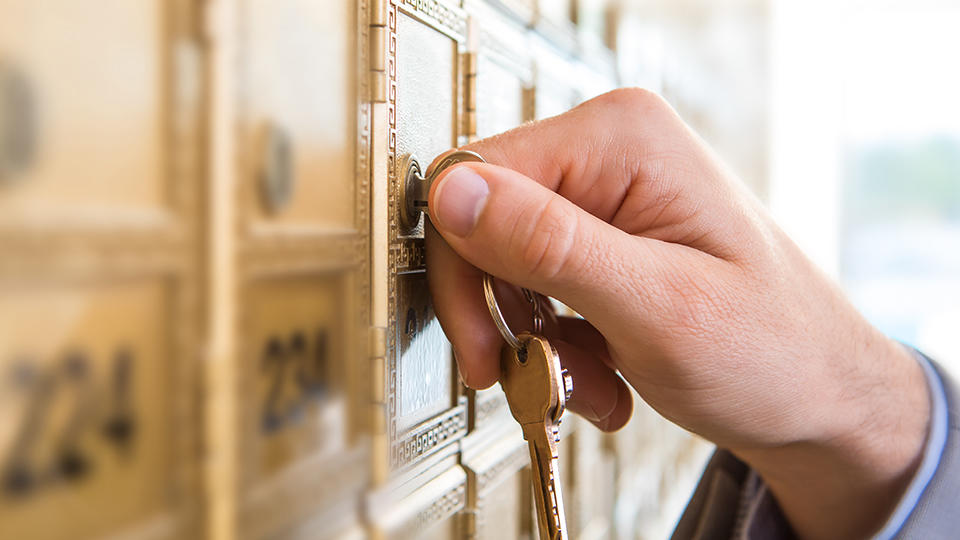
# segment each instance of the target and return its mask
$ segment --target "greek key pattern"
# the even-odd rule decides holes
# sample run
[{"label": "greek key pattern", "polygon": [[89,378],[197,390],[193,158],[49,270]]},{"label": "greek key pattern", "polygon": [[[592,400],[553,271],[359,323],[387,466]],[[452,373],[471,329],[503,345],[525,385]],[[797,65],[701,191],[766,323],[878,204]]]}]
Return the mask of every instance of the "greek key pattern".
[{"label": "greek key pattern", "polygon": [[[394,0],[387,5],[387,31],[388,53],[386,58],[387,84],[387,154],[388,196],[388,224],[390,245],[388,259],[388,329],[397,328],[397,296],[398,292],[397,279],[397,272],[399,264],[399,248],[396,243],[399,233],[399,219],[397,209],[398,200],[397,193],[398,177],[396,169],[397,157],[397,130],[396,126],[397,94],[397,24],[398,10]],[[388,435],[391,441],[396,439],[397,402],[396,398],[397,386],[397,362],[394,354],[388,354]],[[387,351],[396,351],[397,345],[396,332],[387,331]],[[391,462],[395,459],[391,451]]]},{"label": "greek key pattern", "polygon": [[414,428],[393,444],[391,451],[391,467],[400,468],[416,461],[433,450],[441,447],[465,435],[467,424],[466,408],[461,405],[438,417],[430,420]]},{"label": "greek key pattern", "polygon": [[[466,15],[451,2],[439,0],[388,0],[386,15],[386,102],[388,217],[388,328],[393,329],[398,326],[398,274],[421,269],[425,266],[424,238],[402,236],[398,210],[399,187],[403,179],[398,172],[397,137],[397,28],[401,10],[450,35],[460,42],[466,33]],[[467,422],[466,406],[461,404],[405,433],[398,433],[397,420],[398,367],[396,354],[388,353],[387,433],[391,442],[390,463],[393,470],[412,463],[434,450],[465,434]],[[398,346],[396,332],[388,331],[387,351],[396,351]]]},{"label": "greek key pattern", "polygon": [[398,271],[405,271],[422,269],[425,265],[425,253],[424,240],[420,238],[413,238],[404,240],[395,245]]},{"label": "greek key pattern", "polygon": [[403,536],[405,538],[416,538],[418,533],[439,522],[451,516],[466,505],[466,488],[465,483],[460,483],[437,499],[428,507],[421,511],[412,519],[408,529]]},{"label": "greek key pattern", "polygon": [[405,9],[427,17],[439,25],[442,29],[460,36],[465,35],[466,29],[466,19],[458,9],[448,6],[440,0],[397,0]]}]

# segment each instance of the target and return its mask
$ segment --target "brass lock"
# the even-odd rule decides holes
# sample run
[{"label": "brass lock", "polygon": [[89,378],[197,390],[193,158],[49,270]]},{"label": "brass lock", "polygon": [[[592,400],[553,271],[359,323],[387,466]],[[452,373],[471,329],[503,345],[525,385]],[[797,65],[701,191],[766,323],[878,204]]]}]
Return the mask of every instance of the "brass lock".
[{"label": "brass lock", "polygon": [[426,215],[430,188],[435,178],[447,168],[458,163],[471,161],[486,162],[479,154],[471,151],[459,150],[448,153],[433,169],[428,176],[424,177],[423,172],[415,156],[411,154],[407,154],[400,163],[398,178],[402,179],[399,183],[399,214],[401,226],[408,230],[417,227],[421,215]]},{"label": "brass lock", "polygon": [[263,126],[259,143],[260,162],[257,174],[260,185],[261,199],[265,209],[271,213],[278,213],[288,205],[293,195],[295,177],[293,147],[289,136],[284,129],[273,123],[269,123]]},{"label": "brass lock", "polygon": [[0,62],[0,184],[10,181],[18,174],[27,169],[33,160],[36,148],[36,112],[34,94],[24,73],[11,64]]},{"label": "brass lock", "polygon": [[399,189],[399,207],[398,212],[401,226],[405,229],[413,229],[419,224],[420,218],[427,208],[427,200],[430,187],[415,156],[409,153],[402,159],[400,170],[402,174]]}]

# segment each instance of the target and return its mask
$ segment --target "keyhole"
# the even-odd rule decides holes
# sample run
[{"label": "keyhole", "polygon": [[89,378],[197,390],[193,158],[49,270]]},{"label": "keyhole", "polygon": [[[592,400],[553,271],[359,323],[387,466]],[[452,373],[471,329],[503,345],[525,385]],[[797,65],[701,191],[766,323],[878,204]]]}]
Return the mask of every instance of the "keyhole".
[{"label": "keyhole", "polygon": [[416,310],[412,307],[408,309],[405,324],[405,332],[407,336],[412,337],[416,333],[417,329],[417,317]]}]

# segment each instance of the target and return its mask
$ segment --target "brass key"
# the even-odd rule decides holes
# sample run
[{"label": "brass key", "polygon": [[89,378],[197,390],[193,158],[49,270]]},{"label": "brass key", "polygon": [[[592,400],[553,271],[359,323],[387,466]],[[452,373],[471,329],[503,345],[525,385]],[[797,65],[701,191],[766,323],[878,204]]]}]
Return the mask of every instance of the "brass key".
[{"label": "brass key", "polygon": [[[533,488],[538,519],[539,536],[541,540],[559,540],[567,537],[565,515],[562,497],[558,459],[559,428],[566,401],[572,393],[572,379],[561,366],[557,352],[545,338],[525,332],[516,337],[510,330],[502,316],[493,293],[492,277],[484,275],[484,290],[491,313],[498,328],[507,342],[501,350],[500,364],[501,370],[500,382],[506,396],[511,413],[521,426],[524,438],[528,443],[533,471]],[[526,296],[534,306],[534,331],[540,331],[542,324],[539,296],[524,290]]]}]

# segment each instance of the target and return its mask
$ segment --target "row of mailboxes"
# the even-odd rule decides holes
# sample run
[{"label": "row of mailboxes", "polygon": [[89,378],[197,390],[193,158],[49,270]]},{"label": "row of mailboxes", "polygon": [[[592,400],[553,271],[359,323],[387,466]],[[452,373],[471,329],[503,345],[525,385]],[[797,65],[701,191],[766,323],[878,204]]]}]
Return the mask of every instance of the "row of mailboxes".
[{"label": "row of mailboxes", "polygon": [[[534,532],[527,452],[497,388],[474,392],[459,386],[449,345],[432,310],[426,282],[422,224],[403,225],[398,208],[402,157],[415,154],[423,165],[450,147],[557,113],[617,84],[611,52],[582,56],[573,20],[584,8],[569,0],[358,0],[354,2],[310,2],[295,0],[97,0],[88,2],[11,0],[0,11],[0,237],[0,538],[93,538],[113,534],[134,538],[425,537],[530,538]],[[584,423],[566,421],[562,453],[571,529],[601,538],[612,530],[617,456],[612,442]]]}]

